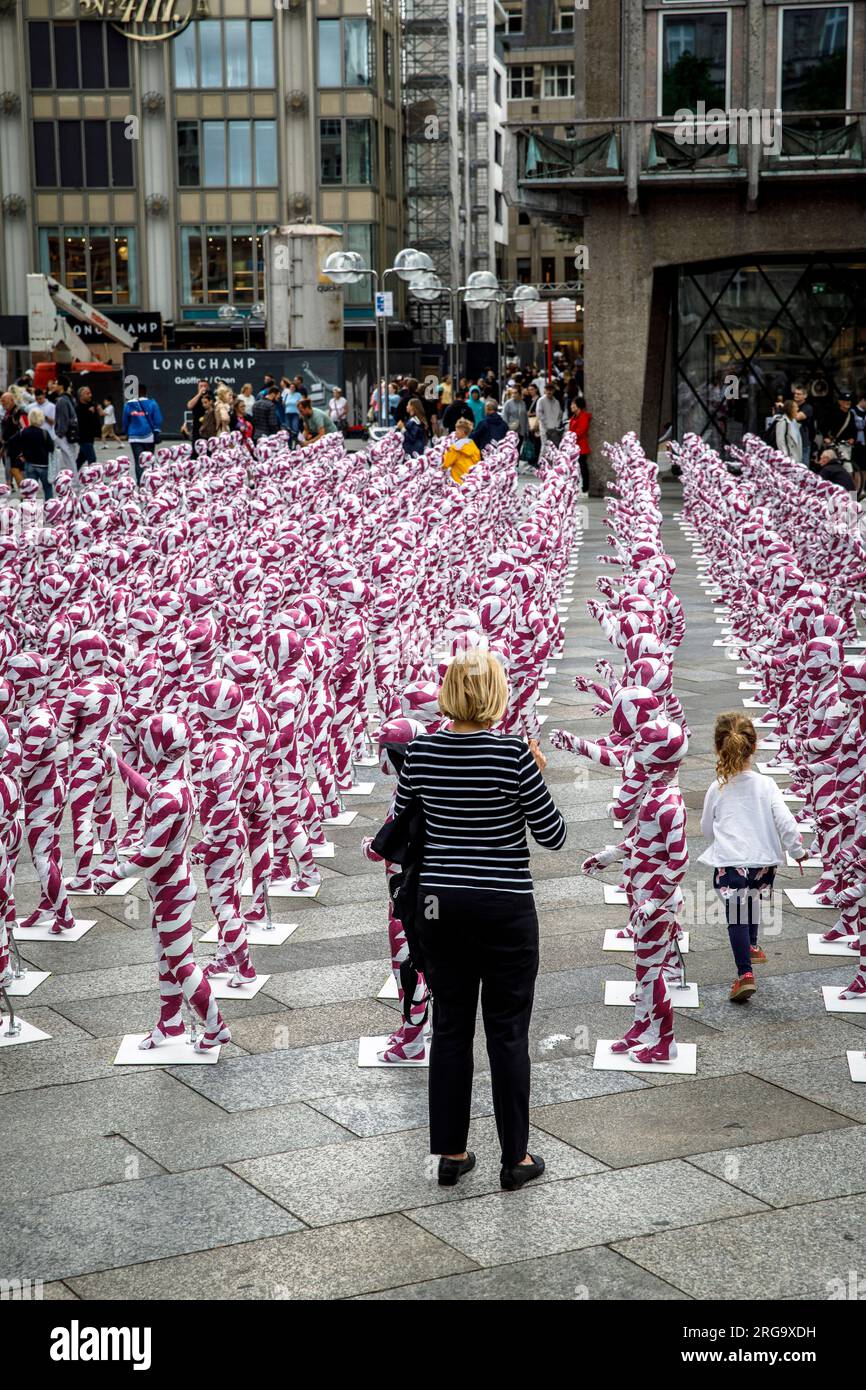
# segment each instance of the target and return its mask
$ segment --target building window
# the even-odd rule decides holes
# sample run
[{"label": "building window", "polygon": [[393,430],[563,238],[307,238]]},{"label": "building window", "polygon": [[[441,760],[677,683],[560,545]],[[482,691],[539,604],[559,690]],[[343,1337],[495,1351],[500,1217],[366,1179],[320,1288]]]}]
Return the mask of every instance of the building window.
[{"label": "building window", "polygon": [[375,79],[375,43],[373,25],[366,19],[347,18],[342,20],[318,20],[319,65],[319,86],[323,88],[348,87],[371,87]]},{"label": "building window", "polygon": [[555,8],[553,18],[553,32],[562,33],[573,33],[575,28],[575,6],[562,3],[558,3]]},{"label": "building window", "polygon": [[193,226],[180,228],[181,262],[181,291],[183,303],[191,305],[251,304],[264,298],[264,263],[262,238],[265,227],[209,225],[205,227]]},{"label": "building window", "polygon": [[523,2],[515,4],[509,4],[505,6],[506,14],[505,31],[509,34],[523,34]]},{"label": "building window", "polygon": [[532,283],[532,267],[531,258],[525,257],[518,257],[516,260],[516,278],[518,283],[525,284]]},{"label": "building window", "polygon": [[504,221],[504,202],[502,193],[498,190],[494,190],[494,209],[495,221],[501,225]]},{"label": "building window", "polygon": [[498,71],[494,73],[494,102],[496,106],[503,106],[503,95],[502,76]]},{"label": "building window", "polygon": [[551,256],[541,257],[541,279],[544,284],[556,284],[556,258]]},{"label": "building window", "polygon": [[178,183],[180,187],[274,187],[277,183],[276,122],[272,121],[185,121],[177,123]]},{"label": "building window", "polygon": [[496,165],[501,166],[503,161],[503,138],[501,132],[497,131],[494,134],[494,161]]},{"label": "building window", "polygon": [[525,211],[519,211],[518,216],[518,225],[523,226],[531,226],[531,219],[529,213]]},{"label": "building window", "polygon": [[848,80],[849,6],[842,6],[782,8],[780,16],[781,29],[780,56],[779,105],[784,112],[799,110],[843,111],[849,103]]},{"label": "building window", "polygon": [[575,73],[574,66],[568,63],[544,64],[543,71],[543,87],[542,94],[545,99],[552,99],[573,98],[575,90]]},{"label": "building window", "polygon": [[386,100],[393,105],[395,98],[395,75],[394,52],[394,42],[392,34],[386,31],[383,37],[383,70],[385,94]]},{"label": "building window", "polygon": [[51,188],[129,188],[134,186],[133,142],[126,138],[127,129],[125,121],[68,121],[34,121],[33,126],[34,170],[36,187]]},{"label": "building window", "polygon": [[344,184],[358,186],[373,186],[376,181],[376,159],[377,127],[375,122],[365,118],[350,118],[343,121],[338,118],[329,118],[320,120],[320,160],[323,184]]},{"label": "building window", "polygon": [[535,68],[531,65],[518,65],[511,66],[508,70],[509,88],[509,100],[529,100],[535,97]]},{"label": "building window", "polygon": [[112,25],[94,22],[37,21],[28,24],[28,43],[31,87],[35,90],[98,90],[128,88],[130,84],[128,42]]},{"label": "building window", "polygon": [[131,227],[82,226],[78,227],[40,227],[38,233],[41,272],[57,279],[69,289],[96,305],[129,305],[139,303],[136,246],[136,230]]},{"label": "building window", "polygon": [[727,109],[728,14],[725,10],[696,14],[667,13],[660,15],[661,31],[661,51],[660,116],[672,116],[679,110],[695,110],[698,101],[703,101],[708,109]]},{"label": "building window", "polygon": [[320,152],[321,180],[324,185],[338,185],[343,183],[342,125],[340,119],[329,118],[320,120]]},{"label": "building window", "polygon": [[397,188],[397,150],[396,131],[390,127],[385,127],[385,190],[388,195],[396,196]]},{"label": "building window", "polygon": [[175,86],[180,89],[207,88],[268,88],[274,86],[274,45],[272,20],[229,20],[207,19],[189,25],[171,43],[174,65]]}]

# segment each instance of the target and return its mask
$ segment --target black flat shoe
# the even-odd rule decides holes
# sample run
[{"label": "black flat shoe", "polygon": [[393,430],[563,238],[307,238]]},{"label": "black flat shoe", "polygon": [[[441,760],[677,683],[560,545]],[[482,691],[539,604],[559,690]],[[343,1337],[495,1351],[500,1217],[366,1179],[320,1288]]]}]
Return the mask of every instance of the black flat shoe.
[{"label": "black flat shoe", "polygon": [[474,1152],[467,1151],[467,1158],[460,1160],[443,1157],[439,1157],[438,1174],[438,1182],[440,1186],[455,1186],[460,1177],[471,1171],[475,1167],[476,1159]]},{"label": "black flat shoe", "polygon": [[545,1172],[545,1164],[543,1158],[533,1155],[529,1155],[532,1160],[531,1164],[522,1164],[511,1167],[502,1167],[500,1173],[500,1185],[503,1190],[512,1191],[517,1190],[529,1182],[540,1177]]}]

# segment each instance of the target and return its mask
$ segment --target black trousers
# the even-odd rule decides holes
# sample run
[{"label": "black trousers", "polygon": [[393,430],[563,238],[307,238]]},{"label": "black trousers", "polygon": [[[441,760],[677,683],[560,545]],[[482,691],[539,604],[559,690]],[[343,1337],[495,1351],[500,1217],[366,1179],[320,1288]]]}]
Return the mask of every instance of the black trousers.
[{"label": "black trousers", "polygon": [[[433,995],[433,1030],[429,1075],[430,1151],[435,1154],[456,1154],[465,1151],[469,1131],[473,1073],[473,1045],[479,994],[491,1072],[494,1110],[504,1166],[516,1166],[528,1151],[530,1068],[528,1036],[538,964],[538,922],[532,895],[439,891],[435,896],[436,916],[422,915],[421,935],[428,983]],[[428,891],[422,889],[422,902],[430,903]]]}]

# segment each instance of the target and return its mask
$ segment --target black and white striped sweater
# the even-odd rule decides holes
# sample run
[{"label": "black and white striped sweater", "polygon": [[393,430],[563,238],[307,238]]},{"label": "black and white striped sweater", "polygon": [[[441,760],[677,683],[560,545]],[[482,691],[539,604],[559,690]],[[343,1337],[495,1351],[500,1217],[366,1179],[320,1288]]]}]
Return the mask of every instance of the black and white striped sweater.
[{"label": "black and white striped sweater", "polygon": [[557,851],[566,839],[566,827],[527,745],[519,738],[484,732],[465,734],[444,731],[415,738],[410,745],[398,783],[394,811],[399,815],[414,794],[421,798],[426,822],[425,851],[420,881],[422,889],[449,889],[528,894],[533,891],[526,834],[527,824],[538,844]]}]

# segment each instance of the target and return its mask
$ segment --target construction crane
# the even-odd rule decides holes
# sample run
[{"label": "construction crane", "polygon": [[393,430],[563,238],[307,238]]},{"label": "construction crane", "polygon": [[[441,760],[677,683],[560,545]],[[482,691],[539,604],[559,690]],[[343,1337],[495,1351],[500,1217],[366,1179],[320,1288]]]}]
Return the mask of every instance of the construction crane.
[{"label": "construction crane", "polygon": [[101,372],[119,375],[118,369],[97,359],[65,315],[69,315],[77,321],[91,325],[105,336],[130,351],[136,341],[125,329],[51,277],[36,273],[27,275],[27,297],[29,348],[34,357],[48,353],[50,360],[34,363],[34,385],[44,386],[61,371],[68,374]]}]

